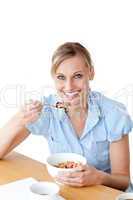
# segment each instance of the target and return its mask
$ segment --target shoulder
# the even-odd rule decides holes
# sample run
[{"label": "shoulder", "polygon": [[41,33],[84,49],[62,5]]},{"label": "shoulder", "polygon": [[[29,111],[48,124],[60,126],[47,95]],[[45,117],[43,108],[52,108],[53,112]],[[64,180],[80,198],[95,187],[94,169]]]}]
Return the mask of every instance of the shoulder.
[{"label": "shoulder", "polygon": [[112,115],[119,114],[123,114],[128,115],[128,113],[126,107],[123,103],[119,102],[108,97],[99,92],[94,92],[96,91],[92,92],[92,95],[91,95],[94,100],[96,104],[98,104],[99,107],[103,115],[104,116],[106,117],[107,115],[114,114]]},{"label": "shoulder", "polygon": [[109,98],[105,96],[98,92],[94,92],[95,100],[97,103],[99,107],[102,114],[103,119],[104,119],[106,130],[108,133],[108,137],[109,141],[114,141],[118,140],[123,137],[122,136],[127,134],[131,131],[133,127],[133,123],[131,118],[124,104],[123,104],[119,102]]}]

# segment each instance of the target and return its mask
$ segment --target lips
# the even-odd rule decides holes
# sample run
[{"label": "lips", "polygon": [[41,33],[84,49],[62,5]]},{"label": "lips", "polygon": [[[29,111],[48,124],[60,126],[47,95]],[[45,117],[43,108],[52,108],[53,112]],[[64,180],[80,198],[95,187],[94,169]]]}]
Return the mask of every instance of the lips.
[{"label": "lips", "polygon": [[64,97],[69,100],[71,100],[76,97],[79,96],[79,91],[74,91],[76,92],[66,92],[64,93]]}]

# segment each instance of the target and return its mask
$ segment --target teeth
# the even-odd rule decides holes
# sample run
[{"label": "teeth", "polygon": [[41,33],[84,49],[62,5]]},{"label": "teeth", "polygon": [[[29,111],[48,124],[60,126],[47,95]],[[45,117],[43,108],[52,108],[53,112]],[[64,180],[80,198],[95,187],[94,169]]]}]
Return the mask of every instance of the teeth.
[{"label": "teeth", "polygon": [[73,96],[79,93],[77,92],[66,92],[65,95],[68,96]]}]

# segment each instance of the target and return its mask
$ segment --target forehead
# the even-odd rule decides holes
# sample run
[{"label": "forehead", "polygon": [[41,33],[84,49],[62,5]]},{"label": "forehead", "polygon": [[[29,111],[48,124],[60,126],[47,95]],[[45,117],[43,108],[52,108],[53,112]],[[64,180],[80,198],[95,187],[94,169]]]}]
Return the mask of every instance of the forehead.
[{"label": "forehead", "polygon": [[76,56],[69,58],[65,60],[57,67],[56,72],[57,73],[64,73],[62,74],[67,73],[75,73],[77,71],[81,71],[86,72],[88,68],[86,62],[85,64],[85,59],[81,56],[80,55],[76,55]]}]

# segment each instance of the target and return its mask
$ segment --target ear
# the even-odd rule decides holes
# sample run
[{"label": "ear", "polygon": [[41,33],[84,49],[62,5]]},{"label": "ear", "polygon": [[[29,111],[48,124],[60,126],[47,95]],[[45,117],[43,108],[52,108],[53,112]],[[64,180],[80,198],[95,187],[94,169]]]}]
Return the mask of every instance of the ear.
[{"label": "ear", "polygon": [[89,80],[93,80],[94,78],[95,73],[94,68],[93,66],[90,67]]}]

